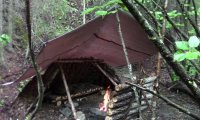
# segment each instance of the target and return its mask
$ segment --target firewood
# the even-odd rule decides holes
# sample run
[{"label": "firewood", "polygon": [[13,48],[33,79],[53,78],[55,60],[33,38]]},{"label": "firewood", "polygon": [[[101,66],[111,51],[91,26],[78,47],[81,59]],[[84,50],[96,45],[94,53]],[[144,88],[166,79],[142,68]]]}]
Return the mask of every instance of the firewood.
[{"label": "firewood", "polygon": [[129,112],[129,110],[128,110],[121,112],[121,113],[109,116],[108,114],[105,119],[106,120],[125,120],[127,116],[127,115]]},{"label": "firewood", "polygon": [[111,101],[109,102],[108,107],[109,108],[117,108],[125,105],[130,104],[131,100],[132,99],[127,99],[129,100],[125,100],[120,102],[115,103]]},{"label": "firewood", "polygon": [[116,91],[120,91],[124,89],[131,88],[131,86],[127,84],[120,84],[116,86],[115,85],[115,89]]},{"label": "firewood", "polygon": [[110,116],[106,116],[105,120],[115,120]]},{"label": "firewood", "polygon": [[130,87],[131,88],[123,89],[120,91],[113,91],[112,93],[112,97],[114,97],[125,93],[132,92],[133,92],[133,89]]},{"label": "firewood", "polygon": [[126,93],[118,96],[113,97],[112,101],[115,102],[117,102],[122,101],[127,99],[131,99],[132,96],[133,98],[133,92],[128,92],[130,93]]},{"label": "firewood", "polygon": [[[103,87],[96,87],[98,88],[90,89],[89,89],[85,91],[76,93],[77,94],[73,94],[72,93],[71,98],[75,98],[83,96],[92,94],[104,89]],[[52,95],[48,97],[54,100],[52,100],[53,103],[59,101],[64,101],[68,100],[68,97],[66,96],[58,97],[54,98],[56,97]]]},{"label": "firewood", "polygon": [[122,118],[126,115],[122,113],[120,114],[119,114],[111,116],[106,116],[105,120],[122,120]]},{"label": "firewood", "polygon": [[116,114],[118,114],[127,110],[128,110],[129,106],[130,105],[125,105],[127,106],[123,106],[118,108],[112,109],[108,109],[107,114],[107,115],[112,116]]}]

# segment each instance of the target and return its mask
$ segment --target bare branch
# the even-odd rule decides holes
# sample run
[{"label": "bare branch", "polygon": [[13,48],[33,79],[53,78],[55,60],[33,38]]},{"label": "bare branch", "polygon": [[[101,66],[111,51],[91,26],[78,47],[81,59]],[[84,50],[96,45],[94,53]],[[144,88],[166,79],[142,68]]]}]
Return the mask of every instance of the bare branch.
[{"label": "bare branch", "polygon": [[178,29],[175,23],[169,16],[167,13],[166,9],[160,6],[153,0],[151,1],[159,8],[160,8],[161,11],[163,15],[172,26],[173,27],[176,32],[177,30],[177,34],[178,32],[183,38],[188,40],[190,38],[188,36],[183,33],[180,29]]},{"label": "bare branch", "polygon": [[195,23],[197,27],[198,25],[198,17],[196,4],[194,0],[192,0],[192,4],[194,8],[195,16]]},{"label": "bare branch", "polygon": [[192,20],[189,15],[187,11],[185,11],[183,4],[179,1],[181,0],[177,0],[177,2],[179,5],[184,14],[185,18],[186,16],[187,18],[188,19],[190,24],[191,24],[195,31],[197,36],[200,37],[200,33],[199,29],[196,25]]}]

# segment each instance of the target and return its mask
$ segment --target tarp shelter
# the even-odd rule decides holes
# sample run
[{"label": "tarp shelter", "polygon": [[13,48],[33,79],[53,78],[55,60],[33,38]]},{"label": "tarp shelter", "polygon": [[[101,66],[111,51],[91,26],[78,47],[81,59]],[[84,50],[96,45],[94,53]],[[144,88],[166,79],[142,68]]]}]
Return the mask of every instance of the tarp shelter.
[{"label": "tarp shelter", "polygon": [[[110,14],[103,17],[99,17],[76,29],[62,36],[48,42],[47,42],[45,47],[41,51],[37,57],[37,61],[38,65],[43,69],[41,70],[46,70],[50,65],[59,59],[87,58],[93,57],[93,58],[102,60],[106,63],[114,67],[119,66],[126,65],[126,63],[122,45],[121,42],[118,29],[118,24],[116,14]],[[122,31],[123,37],[125,42],[129,57],[131,63],[142,61],[147,58],[156,53],[158,51],[153,44],[148,38],[141,26],[136,22],[133,17],[132,17],[126,13],[122,12],[118,12]],[[35,72],[33,68],[29,68],[18,80],[22,80],[26,79],[35,75]]]}]

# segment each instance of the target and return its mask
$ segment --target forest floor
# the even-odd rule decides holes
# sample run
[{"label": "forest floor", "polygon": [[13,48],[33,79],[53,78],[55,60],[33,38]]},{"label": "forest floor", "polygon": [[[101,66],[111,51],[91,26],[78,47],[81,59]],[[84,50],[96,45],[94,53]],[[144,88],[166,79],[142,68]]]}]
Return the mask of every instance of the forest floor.
[{"label": "forest floor", "polygon": [[[25,61],[24,55],[20,53],[20,51],[17,52],[13,54],[8,53],[6,57],[7,63],[7,69],[4,68],[6,67],[1,67],[0,70],[1,79],[0,80],[0,120],[12,120],[9,115],[8,112],[11,106],[10,107],[11,104],[15,99],[20,90],[20,86],[14,83],[10,85],[3,86],[4,82],[5,83],[13,82],[23,73],[19,71],[23,71],[27,68],[27,64],[23,61]],[[160,93],[164,95],[171,100],[184,107],[188,109],[197,115],[200,115],[200,109],[196,102],[187,95],[184,93],[179,93],[175,91],[172,91],[168,90],[166,86],[168,86],[169,79],[168,75],[166,71],[162,71],[161,78],[161,82],[163,83],[160,87]],[[193,120],[191,117],[168,105],[166,103],[159,99],[157,99],[157,106],[155,110],[157,120]],[[47,118],[43,117],[43,120],[58,120],[58,118],[54,115],[46,111],[38,114],[46,117]],[[144,120],[150,120],[151,118],[151,114],[153,113],[146,111],[143,112]],[[53,109],[52,113],[59,113],[54,111]]]}]

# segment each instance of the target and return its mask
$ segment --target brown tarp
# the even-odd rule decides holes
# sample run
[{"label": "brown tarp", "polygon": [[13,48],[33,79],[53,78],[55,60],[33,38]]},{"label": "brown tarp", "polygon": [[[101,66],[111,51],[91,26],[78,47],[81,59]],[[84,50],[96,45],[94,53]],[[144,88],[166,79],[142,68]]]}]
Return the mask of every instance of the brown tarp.
[{"label": "brown tarp", "polygon": [[[118,23],[115,14],[111,14],[104,17],[99,17],[80,27],[71,32],[64,35],[48,42],[46,45],[41,51],[37,58],[37,62],[43,70],[47,69],[49,65],[59,59],[85,58],[94,57],[92,58],[104,60],[104,62],[114,67],[119,66],[126,65],[124,54],[119,35],[118,28]],[[150,40],[148,40],[147,36],[144,31],[136,21],[129,15],[123,12],[119,12],[120,24],[121,24],[122,32],[128,52],[129,58],[131,63],[138,62],[143,60],[149,57],[157,52],[157,50],[153,44]],[[23,80],[35,75],[35,72],[33,68],[29,68],[18,80]]]}]

